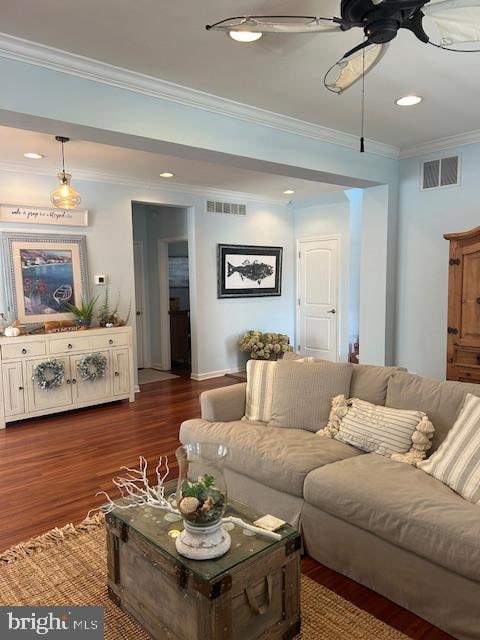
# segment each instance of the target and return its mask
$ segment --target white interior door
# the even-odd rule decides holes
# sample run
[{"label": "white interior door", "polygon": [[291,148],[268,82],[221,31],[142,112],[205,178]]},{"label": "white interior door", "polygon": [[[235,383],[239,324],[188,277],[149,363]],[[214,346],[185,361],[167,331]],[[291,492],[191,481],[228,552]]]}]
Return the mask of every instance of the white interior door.
[{"label": "white interior door", "polygon": [[134,241],[134,264],[135,286],[136,329],[137,345],[137,368],[145,368],[145,342],[146,338],[145,333],[145,282],[144,265],[143,244],[138,241]]},{"label": "white interior door", "polygon": [[339,276],[338,259],[338,238],[329,238],[298,241],[297,288],[298,295],[297,334],[297,351],[303,355],[333,361],[338,361],[338,280]]}]

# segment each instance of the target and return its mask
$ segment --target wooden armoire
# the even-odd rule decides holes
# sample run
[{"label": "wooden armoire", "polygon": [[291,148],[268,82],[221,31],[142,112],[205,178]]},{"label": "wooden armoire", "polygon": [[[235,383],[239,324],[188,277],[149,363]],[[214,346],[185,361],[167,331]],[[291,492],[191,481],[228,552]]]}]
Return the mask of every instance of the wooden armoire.
[{"label": "wooden armoire", "polygon": [[443,237],[450,242],[449,266],[447,362],[447,379],[452,380],[480,383],[480,226],[467,232],[447,234]]}]

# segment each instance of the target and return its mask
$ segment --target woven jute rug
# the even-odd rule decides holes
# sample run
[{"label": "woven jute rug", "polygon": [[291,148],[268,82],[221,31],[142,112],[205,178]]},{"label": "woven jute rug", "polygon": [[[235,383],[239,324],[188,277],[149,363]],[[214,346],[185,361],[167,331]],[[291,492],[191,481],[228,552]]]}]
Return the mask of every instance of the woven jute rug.
[{"label": "woven jute rug", "polygon": [[[146,640],[150,638],[133,619],[119,608],[108,598],[106,586],[107,580],[105,531],[103,517],[99,515],[76,526],[71,525],[50,531],[44,535],[12,548],[0,555],[0,606],[30,605],[65,606],[84,605],[103,606],[105,611],[105,640]],[[326,588],[302,575],[302,632],[297,640],[407,640],[406,636],[377,619]]]}]

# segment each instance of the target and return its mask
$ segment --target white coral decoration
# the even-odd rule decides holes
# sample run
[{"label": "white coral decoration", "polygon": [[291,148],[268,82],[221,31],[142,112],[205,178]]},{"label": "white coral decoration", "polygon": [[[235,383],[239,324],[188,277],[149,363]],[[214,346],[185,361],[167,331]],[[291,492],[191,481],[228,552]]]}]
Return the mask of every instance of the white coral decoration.
[{"label": "white coral decoration", "polygon": [[[117,502],[111,499],[107,492],[101,491],[95,495],[104,495],[108,503],[100,508],[105,513],[109,513],[114,509],[119,509],[124,510],[139,506],[145,505],[174,513],[179,513],[164,496],[165,490],[164,483],[170,471],[167,457],[161,456],[155,470],[156,472],[157,486],[151,486],[149,482],[147,474],[148,464],[146,458],[140,455],[139,462],[139,469],[133,469],[126,467],[122,467],[127,473],[124,477],[120,476],[113,478],[112,483],[120,490],[122,502]],[[88,518],[92,512],[97,510],[95,508],[89,512]],[[160,471],[164,466],[164,472]]]}]

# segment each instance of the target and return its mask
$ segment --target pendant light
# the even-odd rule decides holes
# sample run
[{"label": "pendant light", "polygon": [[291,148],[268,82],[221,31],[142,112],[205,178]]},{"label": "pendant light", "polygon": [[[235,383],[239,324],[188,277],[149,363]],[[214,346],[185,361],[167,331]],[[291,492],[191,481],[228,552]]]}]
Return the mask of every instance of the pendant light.
[{"label": "pendant light", "polygon": [[69,137],[57,136],[55,138],[62,146],[62,171],[57,174],[59,180],[61,184],[57,189],[53,191],[50,197],[50,200],[55,207],[65,209],[70,209],[74,208],[80,204],[81,200],[79,193],[74,190],[70,185],[71,175],[65,172],[64,148],[64,144],[70,141]]}]

